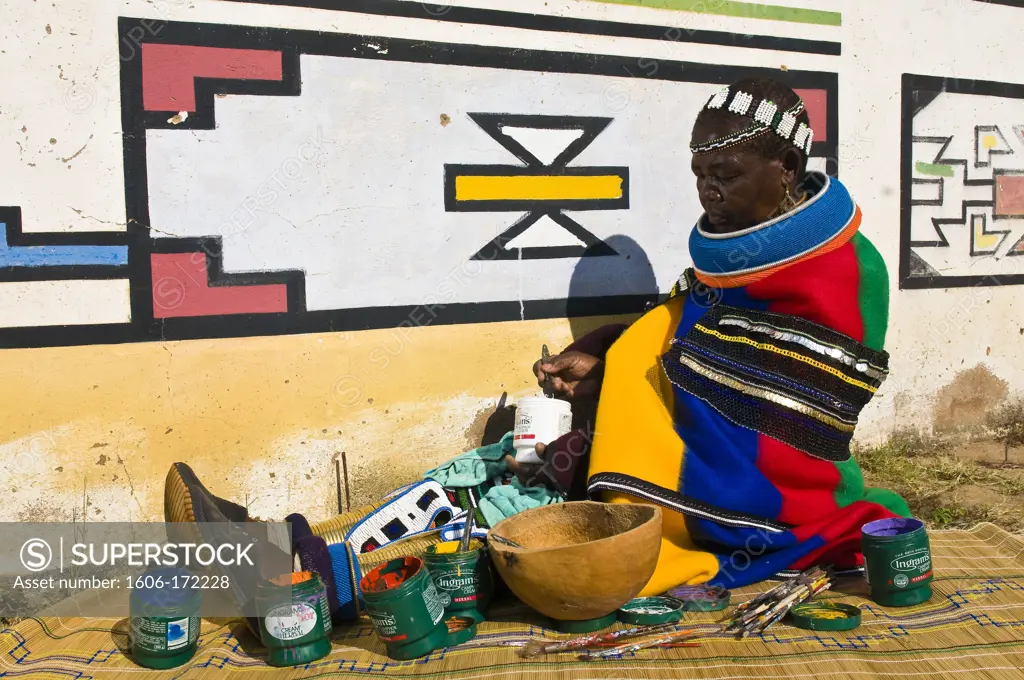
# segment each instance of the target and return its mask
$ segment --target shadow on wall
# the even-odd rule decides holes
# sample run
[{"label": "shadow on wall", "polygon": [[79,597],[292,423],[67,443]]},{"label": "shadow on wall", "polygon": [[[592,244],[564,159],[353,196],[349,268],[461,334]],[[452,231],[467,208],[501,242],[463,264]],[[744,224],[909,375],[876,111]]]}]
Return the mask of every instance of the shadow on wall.
[{"label": "shadow on wall", "polygon": [[647,300],[655,298],[659,292],[653,268],[646,253],[636,241],[626,235],[613,235],[602,242],[619,253],[619,257],[582,257],[576,267],[571,278],[568,295],[567,310],[572,336],[575,341],[592,330],[594,326],[587,318],[606,314],[600,303],[594,300],[592,291],[616,290],[616,296],[636,297],[635,310],[632,301],[627,302],[628,309],[617,308],[614,313],[642,313]]},{"label": "shadow on wall", "polygon": [[[566,312],[574,341],[594,329],[594,323],[588,317],[607,314],[593,298],[593,290],[616,290],[618,295],[636,297],[635,310],[631,300],[627,304],[627,309],[616,308],[615,312],[642,313],[647,300],[656,297],[659,292],[652,266],[645,252],[635,240],[623,235],[614,235],[603,242],[619,253],[619,257],[582,257],[576,267],[570,282]],[[496,443],[507,432],[513,429],[515,421],[515,406],[506,406],[503,398],[486,422],[481,445]],[[563,348],[551,348],[554,354]]]}]

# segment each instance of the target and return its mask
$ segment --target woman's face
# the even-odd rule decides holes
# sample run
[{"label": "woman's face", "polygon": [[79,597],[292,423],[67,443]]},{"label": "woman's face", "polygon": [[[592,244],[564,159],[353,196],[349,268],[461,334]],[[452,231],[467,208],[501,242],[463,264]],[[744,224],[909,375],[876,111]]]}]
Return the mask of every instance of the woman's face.
[{"label": "woman's face", "polygon": [[[785,196],[787,186],[793,191],[794,173],[786,169],[781,160],[771,160],[752,150],[745,143],[717,151],[693,155],[691,165],[696,181],[699,198],[711,230],[720,233],[738,231],[755,225],[768,219],[776,210]],[[693,130],[692,144],[700,144],[749,126],[750,122],[742,117],[727,122],[705,123],[698,121]]]}]

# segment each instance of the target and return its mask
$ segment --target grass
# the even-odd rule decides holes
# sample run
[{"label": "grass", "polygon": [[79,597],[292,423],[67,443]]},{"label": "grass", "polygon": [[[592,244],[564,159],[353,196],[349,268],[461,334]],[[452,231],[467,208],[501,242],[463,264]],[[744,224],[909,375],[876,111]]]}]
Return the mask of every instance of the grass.
[{"label": "grass", "polygon": [[855,456],[861,467],[868,485],[890,489],[902,495],[915,515],[934,528],[968,528],[982,521],[990,521],[1010,531],[1024,530],[1024,479],[1017,471],[990,467],[968,458],[958,457],[954,446],[948,442],[911,432],[898,432],[881,446],[856,449]]}]

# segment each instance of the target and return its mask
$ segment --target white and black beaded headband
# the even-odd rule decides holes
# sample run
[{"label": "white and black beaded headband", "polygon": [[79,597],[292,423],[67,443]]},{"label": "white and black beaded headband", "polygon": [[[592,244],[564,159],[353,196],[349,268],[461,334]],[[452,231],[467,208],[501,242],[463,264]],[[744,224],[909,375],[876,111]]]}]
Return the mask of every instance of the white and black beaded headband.
[{"label": "white and black beaded headband", "polygon": [[770,130],[803,151],[809,156],[813,139],[813,130],[804,123],[797,123],[797,118],[804,110],[804,104],[802,100],[786,111],[780,111],[776,104],[767,99],[756,101],[752,95],[738,90],[733,92],[727,86],[710,98],[704,109],[725,109],[730,112],[750,118],[753,122],[751,126],[704,143],[690,146],[692,153],[699,154],[719,150],[745,142]]}]

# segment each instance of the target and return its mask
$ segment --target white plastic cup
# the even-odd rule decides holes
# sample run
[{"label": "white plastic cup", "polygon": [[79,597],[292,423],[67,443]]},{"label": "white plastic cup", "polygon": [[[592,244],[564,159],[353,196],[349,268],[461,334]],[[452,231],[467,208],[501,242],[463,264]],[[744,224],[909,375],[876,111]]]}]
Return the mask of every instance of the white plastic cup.
[{"label": "white plastic cup", "polygon": [[540,464],[544,462],[537,454],[535,449],[536,443],[549,444],[570,431],[572,423],[571,405],[563,400],[541,396],[537,397],[525,397],[518,400],[517,405],[513,447],[516,452],[516,460],[523,463]]}]

